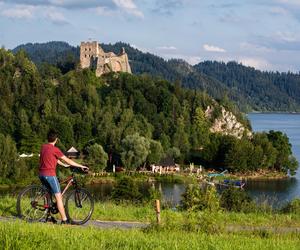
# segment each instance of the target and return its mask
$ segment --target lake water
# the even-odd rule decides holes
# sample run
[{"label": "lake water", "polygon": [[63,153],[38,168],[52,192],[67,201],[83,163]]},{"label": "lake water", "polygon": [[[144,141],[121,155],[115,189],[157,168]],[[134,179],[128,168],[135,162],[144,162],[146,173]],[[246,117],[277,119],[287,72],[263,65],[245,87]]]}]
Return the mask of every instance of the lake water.
[{"label": "lake water", "polygon": [[[291,178],[276,180],[248,180],[244,189],[255,199],[260,203],[263,202],[267,202],[273,206],[278,207],[295,198],[300,197],[300,170],[298,170],[295,177]],[[247,116],[251,122],[253,131],[257,132],[273,130],[281,131],[287,135],[292,145],[292,150],[294,155],[300,163],[300,114],[283,114],[261,113],[252,113]],[[169,184],[162,184],[161,189],[166,200],[176,203],[180,201],[181,195],[185,189],[184,185],[176,184],[171,185]]]},{"label": "lake water", "polygon": [[[300,197],[300,169],[295,176],[296,177],[279,180],[255,180],[247,181],[245,189],[249,194],[259,202],[262,202],[266,201],[272,205],[277,207],[297,197]],[[281,131],[287,134],[292,145],[293,154],[300,163],[300,114],[276,114],[254,113],[247,115],[251,122],[254,131],[265,131],[274,130]],[[181,184],[159,183],[144,185],[154,185],[156,189],[160,190],[163,195],[163,199],[174,205],[179,203],[181,199],[181,195],[185,189],[185,185]],[[112,184],[103,184],[101,185],[96,185],[87,187],[94,195],[98,199],[102,199],[110,195],[112,188]],[[2,194],[11,193],[16,194],[19,190],[0,190],[0,195]]]},{"label": "lake water", "polygon": [[[248,180],[244,189],[255,199],[260,203],[263,202],[267,202],[273,206],[277,207],[295,198],[300,196],[300,169],[295,177],[291,178],[276,180]],[[287,134],[292,145],[293,154],[300,163],[300,114],[276,114],[256,113],[252,113],[247,116],[251,120],[252,127],[254,132],[272,130],[281,131]],[[161,191],[165,200],[175,205],[179,203],[181,199],[181,194],[185,191],[185,186],[182,184],[155,183],[155,188]],[[106,185],[106,187],[91,187],[94,194],[104,195],[110,192],[111,188]]]},{"label": "lake water", "polygon": [[[300,163],[300,114],[282,114],[256,113],[252,113],[247,116],[251,122],[253,131],[265,131],[274,130],[281,131],[287,135],[292,145],[292,150],[294,155]],[[283,180],[255,181],[248,182],[246,186],[246,191],[258,199],[263,200],[267,198],[275,205],[281,204],[291,200],[295,198],[300,197],[300,171],[298,170],[295,177]]]}]

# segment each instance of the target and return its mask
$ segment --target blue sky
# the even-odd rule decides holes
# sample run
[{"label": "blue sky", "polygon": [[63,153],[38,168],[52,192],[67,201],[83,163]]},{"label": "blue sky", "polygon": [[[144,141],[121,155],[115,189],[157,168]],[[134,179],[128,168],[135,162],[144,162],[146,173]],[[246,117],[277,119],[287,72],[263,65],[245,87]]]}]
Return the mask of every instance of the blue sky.
[{"label": "blue sky", "polygon": [[6,48],[11,49],[20,44],[31,42],[65,41],[73,45],[79,45],[80,41],[93,40],[106,43],[114,43],[118,41],[126,42],[137,48],[166,58],[181,58],[193,64],[206,60],[230,61],[235,60],[262,70],[294,71],[299,73],[300,65],[300,0],[154,0],[15,0],[0,0],[0,45]]}]

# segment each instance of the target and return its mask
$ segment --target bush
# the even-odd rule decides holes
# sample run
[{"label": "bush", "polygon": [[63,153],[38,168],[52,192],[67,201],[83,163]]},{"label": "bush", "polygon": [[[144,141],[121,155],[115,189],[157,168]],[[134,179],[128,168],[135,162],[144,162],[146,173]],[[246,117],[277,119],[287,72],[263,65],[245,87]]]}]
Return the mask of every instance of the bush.
[{"label": "bush", "polygon": [[156,175],[155,178],[156,181],[166,183],[175,183],[180,184],[184,183],[184,179],[181,175],[171,174],[162,174],[160,175]]},{"label": "bush", "polygon": [[150,187],[151,186],[141,188],[138,182],[131,177],[127,176],[124,176],[119,179],[118,180],[116,185],[113,189],[112,194],[112,199],[118,202],[122,202],[122,201],[138,203],[144,202],[148,202],[155,199],[160,199],[161,195],[160,192],[157,191]]},{"label": "bush", "polygon": [[148,231],[155,230],[155,232],[160,231],[164,232],[171,231],[182,231],[183,233],[188,232],[186,233],[196,232],[208,234],[218,234],[224,232],[225,225],[222,219],[222,214],[218,212],[213,213],[213,216],[211,212],[207,210],[203,212],[185,212],[183,216],[178,213],[165,213],[162,219],[162,222],[159,226],[155,223],[151,224],[151,226],[146,229]]},{"label": "bush", "polygon": [[231,187],[227,189],[221,194],[220,203],[221,207],[228,211],[241,212],[245,212],[253,210],[256,207],[255,204],[249,195],[243,190],[232,187]]},{"label": "bush", "polygon": [[219,222],[218,217],[218,213],[214,213],[213,217],[210,212],[208,211],[207,211],[203,213],[195,213],[193,212],[188,214],[186,220],[183,225],[183,229],[192,232],[199,232],[209,234],[216,234],[220,233],[224,231],[224,224]]},{"label": "bush", "polygon": [[112,194],[112,198],[117,201],[131,201],[135,202],[140,200],[142,199],[142,195],[139,190],[137,184],[132,178],[125,176],[118,180],[116,185],[113,189]]},{"label": "bush", "polygon": [[218,211],[220,206],[219,202],[219,198],[216,191],[215,187],[211,186],[205,187],[207,188],[202,188],[198,185],[194,185],[192,184],[187,187],[187,188],[185,192],[182,196],[181,207],[183,209],[193,211],[201,210]]},{"label": "bush", "polygon": [[285,206],[280,210],[284,213],[300,213],[300,199],[298,198],[295,199],[291,201]]}]

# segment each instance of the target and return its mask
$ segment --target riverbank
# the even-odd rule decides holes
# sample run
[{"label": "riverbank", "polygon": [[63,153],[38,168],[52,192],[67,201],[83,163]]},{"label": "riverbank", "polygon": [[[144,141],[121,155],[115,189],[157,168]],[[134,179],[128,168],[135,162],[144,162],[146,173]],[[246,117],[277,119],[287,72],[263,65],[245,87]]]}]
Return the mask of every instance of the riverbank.
[{"label": "riverbank", "polygon": [[248,180],[248,179],[253,180],[274,180],[285,179],[290,178],[286,173],[277,171],[264,170],[260,170],[260,171],[251,172],[241,173],[229,174],[228,177],[230,178]]},{"label": "riverbank", "polygon": [[[130,176],[135,180],[141,182],[151,182],[174,183],[193,183],[201,181],[206,178],[209,174],[214,173],[216,174],[220,172],[210,169],[202,169],[202,171],[197,173],[189,171],[189,166],[184,166],[182,171],[178,172],[173,172],[153,173],[149,171],[143,172],[135,171],[114,173],[110,172],[92,173],[85,175],[78,175],[82,183],[87,185],[108,184],[112,184],[116,183],[118,179],[122,178],[124,176]],[[266,180],[283,179],[287,178],[286,173],[273,170],[260,170],[258,171],[250,171],[238,173],[230,173],[228,172],[222,176],[218,176],[219,179],[241,179],[245,180],[250,179],[261,179]],[[20,182],[15,183],[11,182],[5,183],[0,183],[0,189],[14,188],[13,189],[24,187],[31,184],[39,184],[40,182],[37,176],[33,177],[24,179]],[[68,176],[68,172],[58,173],[58,178],[63,179]],[[197,166],[194,167],[197,169]]]},{"label": "riverbank", "polygon": [[[199,174],[189,173],[186,172],[182,173],[165,173],[161,174],[143,173],[137,173],[129,175],[135,180],[140,182],[151,183],[157,182],[160,183],[170,183],[183,184],[198,183],[196,182],[203,183],[207,178],[208,174],[218,172],[203,172]],[[263,170],[265,171],[249,172],[245,173],[225,174],[222,176],[213,177],[216,179],[219,180],[229,179],[249,180],[260,180],[264,181],[273,180],[282,180],[290,178],[285,173],[276,171],[271,171]],[[89,185],[105,184],[109,183],[114,185],[118,179],[127,174],[126,173],[118,174],[114,174],[108,173],[107,175],[101,176],[90,177],[86,179],[86,184]]]}]

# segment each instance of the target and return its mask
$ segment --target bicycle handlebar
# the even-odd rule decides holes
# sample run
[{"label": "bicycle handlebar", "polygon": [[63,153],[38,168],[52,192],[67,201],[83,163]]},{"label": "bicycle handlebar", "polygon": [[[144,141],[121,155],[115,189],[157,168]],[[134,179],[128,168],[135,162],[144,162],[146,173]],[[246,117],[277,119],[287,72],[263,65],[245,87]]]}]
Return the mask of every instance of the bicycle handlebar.
[{"label": "bicycle handlebar", "polygon": [[83,170],[82,168],[69,165],[71,166],[67,167],[70,168],[71,172],[75,173],[84,174],[88,174],[88,170],[89,172],[88,168],[87,170]]}]

